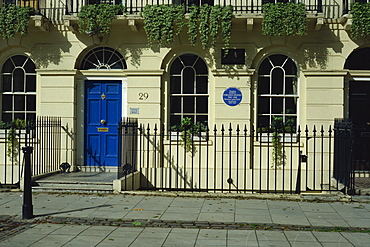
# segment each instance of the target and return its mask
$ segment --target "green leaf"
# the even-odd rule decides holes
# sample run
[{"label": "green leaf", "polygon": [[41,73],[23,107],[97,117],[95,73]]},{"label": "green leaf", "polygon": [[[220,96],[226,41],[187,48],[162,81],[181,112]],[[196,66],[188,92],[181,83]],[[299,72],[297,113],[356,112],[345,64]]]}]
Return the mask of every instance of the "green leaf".
[{"label": "green leaf", "polygon": [[264,17],[262,23],[262,34],[269,36],[302,36],[307,34],[307,18],[306,14],[305,5],[301,3],[293,3],[295,2],[283,3],[280,2],[276,3],[267,3],[262,6]]}]

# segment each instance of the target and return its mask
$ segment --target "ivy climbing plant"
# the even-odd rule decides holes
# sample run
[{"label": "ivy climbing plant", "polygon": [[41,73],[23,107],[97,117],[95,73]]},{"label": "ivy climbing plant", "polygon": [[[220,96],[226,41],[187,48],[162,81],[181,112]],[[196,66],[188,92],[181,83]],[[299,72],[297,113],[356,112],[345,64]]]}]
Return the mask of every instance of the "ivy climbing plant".
[{"label": "ivy climbing plant", "polygon": [[302,36],[307,34],[307,18],[306,14],[305,5],[301,3],[296,3],[292,2],[286,3],[270,3],[264,4],[262,8],[264,15],[262,23],[262,34],[269,36]]},{"label": "ivy climbing plant", "polygon": [[126,10],[123,5],[97,4],[94,4],[92,5],[86,5],[82,6],[80,11],[78,15],[78,19],[79,29],[80,33],[86,33],[99,32],[103,36],[110,34],[111,24],[116,15],[124,13]]},{"label": "ivy climbing plant", "polygon": [[231,38],[232,18],[232,6],[222,6],[218,5],[212,6],[206,4],[199,6],[192,6],[189,14],[188,29],[189,41],[191,45],[197,45],[198,37],[203,48],[215,47],[215,45],[221,30],[221,34],[223,38],[224,47],[225,49],[229,48],[230,38]]},{"label": "ivy climbing plant", "polygon": [[355,3],[351,6],[352,22],[350,37],[354,39],[367,38],[370,36],[370,3]]},{"label": "ivy climbing plant", "polygon": [[17,119],[13,119],[10,123],[6,123],[2,121],[0,121],[0,129],[7,129],[7,145],[6,143],[7,151],[7,157],[15,163],[18,163],[19,147],[20,149],[19,144],[17,136],[20,132],[21,130],[25,129],[27,124],[25,120]]},{"label": "ivy climbing plant", "polygon": [[232,6],[212,6],[205,4],[199,7],[197,6],[189,6],[188,20],[186,22],[185,13],[185,9],[184,5],[147,5],[144,9],[142,14],[144,18],[144,28],[147,34],[149,47],[156,43],[161,47],[170,45],[174,40],[174,35],[178,35],[186,24],[188,28],[187,34],[191,45],[196,45],[199,40],[203,48],[214,47],[221,30],[221,35],[222,35],[225,49],[229,47],[232,24]]},{"label": "ivy climbing plant", "polygon": [[178,35],[181,31],[184,25],[183,21],[184,13],[184,5],[146,5],[143,10],[142,15],[144,18],[144,28],[146,32],[148,39],[148,45],[152,48],[153,43],[157,42],[160,47],[166,46],[170,44],[174,41],[174,35]]},{"label": "ivy climbing plant", "polygon": [[186,117],[181,120],[180,125],[172,126],[171,131],[178,132],[179,132],[181,138],[180,143],[180,145],[184,147],[185,152],[191,154],[191,156],[194,156],[197,151],[197,150],[194,143],[194,137],[202,138],[202,132],[207,132],[209,131],[208,127],[206,123],[202,123],[200,122],[194,123],[192,119],[188,117]]},{"label": "ivy climbing plant", "polygon": [[18,6],[14,4],[4,4],[0,9],[0,36],[4,39],[8,39],[14,37],[18,32],[22,35],[26,35],[27,33],[29,20],[31,15],[34,11],[34,8],[23,6],[25,7]]}]

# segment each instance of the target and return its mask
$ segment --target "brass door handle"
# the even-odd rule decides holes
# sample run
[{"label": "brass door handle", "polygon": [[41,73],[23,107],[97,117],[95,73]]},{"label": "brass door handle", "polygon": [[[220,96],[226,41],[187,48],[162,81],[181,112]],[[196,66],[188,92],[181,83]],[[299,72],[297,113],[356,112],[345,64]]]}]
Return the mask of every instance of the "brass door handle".
[{"label": "brass door handle", "polygon": [[103,118],[101,121],[100,119],[100,123],[104,125],[106,122]]}]

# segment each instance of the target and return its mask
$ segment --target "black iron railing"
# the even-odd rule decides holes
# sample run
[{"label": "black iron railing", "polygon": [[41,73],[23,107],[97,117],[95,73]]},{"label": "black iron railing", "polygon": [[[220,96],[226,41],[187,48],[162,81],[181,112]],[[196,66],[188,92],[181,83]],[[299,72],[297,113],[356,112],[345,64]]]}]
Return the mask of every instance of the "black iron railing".
[{"label": "black iron railing", "polygon": [[128,175],[129,174],[135,172],[137,168],[137,139],[138,123],[137,119],[131,118],[126,118],[120,122],[119,127],[119,133],[120,137],[119,146],[119,161],[120,161],[118,169],[118,176],[117,174],[118,179]]},{"label": "black iron railing", "polygon": [[[63,15],[75,15],[79,13],[82,6],[94,4],[111,4],[116,5],[118,4],[126,6],[126,14],[139,14],[146,5],[165,4],[183,4],[187,10],[190,5],[198,5],[207,4],[220,5],[224,6],[229,5],[233,6],[233,11],[234,15],[247,14],[262,14],[262,4],[270,2],[281,2],[277,0],[206,0],[139,0],[89,0],[85,1],[79,0],[22,0],[18,1],[12,0],[7,0],[4,2],[8,3],[17,4],[21,6],[30,6],[35,9],[35,13],[43,16],[53,21],[56,20],[63,20]],[[306,6],[306,10],[308,14],[316,14],[323,13],[325,18],[337,18],[349,12],[352,3],[356,2],[356,0],[344,0],[340,2],[333,0],[324,1],[322,0],[298,0],[297,2],[303,2]]]},{"label": "black iron railing", "polygon": [[[131,178],[141,181],[129,182],[140,184],[139,189],[144,190],[206,192],[268,193],[287,193],[292,194],[307,191],[341,191],[348,194],[352,185],[334,177],[335,163],[334,137],[331,127],[325,130],[322,126],[320,129],[312,128],[299,129],[293,133],[260,132],[252,128],[248,130],[246,126],[216,126],[211,130],[191,135],[190,139],[184,137],[183,133],[166,131],[164,127],[134,126],[134,130],[121,133],[135,139],[137,143],[132,149],[138,176]],[[341,164],[350,167],[350,163],[341,162]],[[351,173],[350,169],[341,172]],[[348,174],[340,176],[353,176]],[[277,136],[279,141],[274,140]]]},{"label": "black iron railing", "polygon": [[[127,0],[123,2],[115,0],[91,0],[86,3],[89,4],[124,4],[127,9],[127,13],[132,14],[137,14],[141,12],[146,5],[154,5],[161,4],[165,5],[178,4],[184,4],[185,8],[194,5],[198,6],[204,4],[225,6],[229,5],[233,6],[233,10],[234,14],[244,14],[249,13],[262,14],[262,5],[270,1],[258,0],[201,0],[203,1],[195,0],[145,0],[141,1],[133,0]],[[306,4],[308,13],[318,13],[322,12],[322,0],[309,0],[307,1],[301,1]],[[71,1],[67,6],[69,7],[67,11],[70,14],[79,12],[79,10],[83,4],[79,1]]]},{"label": "black iron railing", "polygon": [[58,117],[37,117],[37,120],[32,122],[28,122],[27,125],[21,128],[10,126],[6,128],[0,129],[0,181],[2,186],[19,186],[19,181],[23,176],[24,166],[22,147],[27,146],[33,147],[33,152],[31,156],[32,160],[32,175],[34,176],[59,170],[59,168],[61,157],[61,119]]}]

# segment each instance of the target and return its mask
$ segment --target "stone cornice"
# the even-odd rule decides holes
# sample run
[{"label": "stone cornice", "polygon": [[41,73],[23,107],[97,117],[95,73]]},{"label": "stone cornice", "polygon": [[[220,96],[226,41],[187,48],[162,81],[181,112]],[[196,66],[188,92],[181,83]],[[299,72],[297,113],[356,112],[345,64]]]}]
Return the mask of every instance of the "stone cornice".
[{"label": "stone cornice", "polygon": [[57,75],[61,76],[66,75],[75,75],[77,74],[77,70],[50,70],[40,69],[36,69],[37,75],[44,76],[44,75],[48,76],[53,75]]},{"label": "stone cornice", "polygon": [[348,71],[346,70],[302,70],[303,74],[306,76],[343,76],[347,75]]},{"label": "stone cornice", "polygon": [[251,76],[255,74],[255,69],[247,69],[249,70],[241,69],[216,69],[211,71],[214,77],[215,76]]}]

